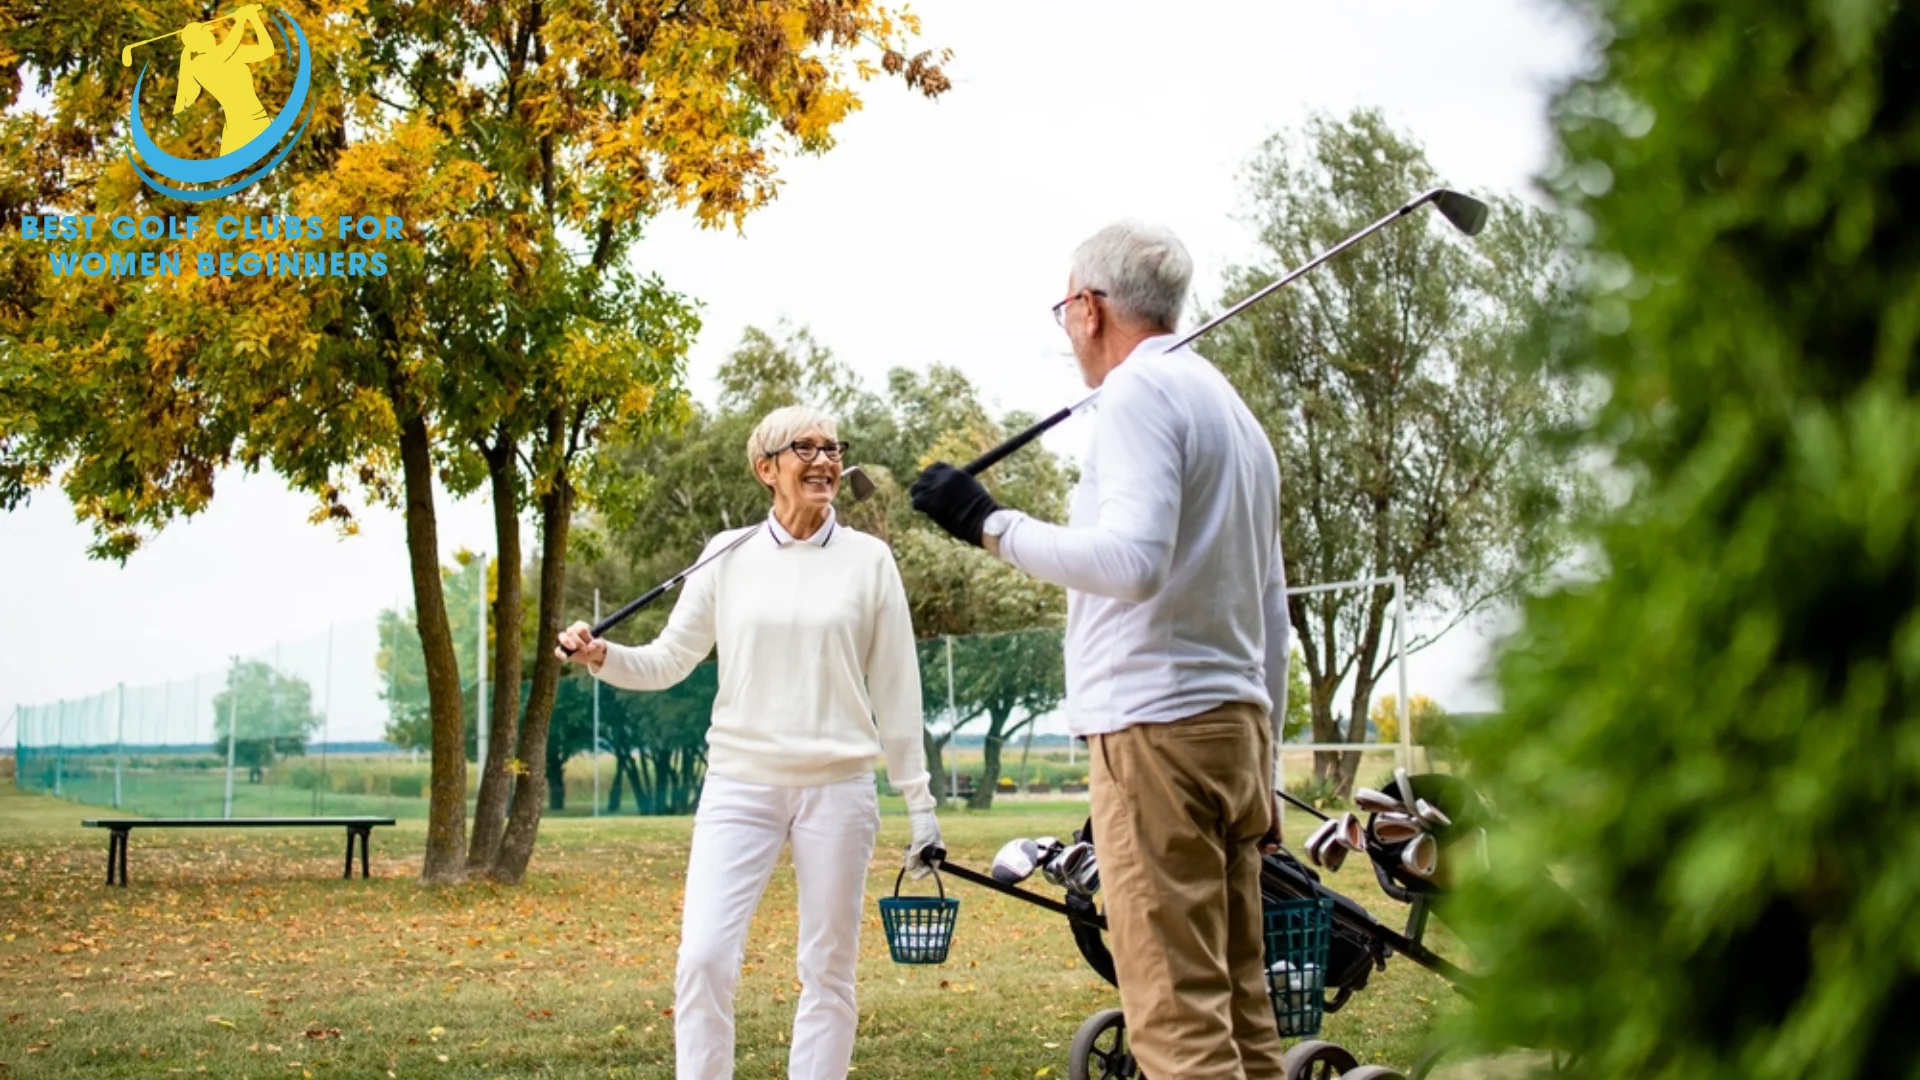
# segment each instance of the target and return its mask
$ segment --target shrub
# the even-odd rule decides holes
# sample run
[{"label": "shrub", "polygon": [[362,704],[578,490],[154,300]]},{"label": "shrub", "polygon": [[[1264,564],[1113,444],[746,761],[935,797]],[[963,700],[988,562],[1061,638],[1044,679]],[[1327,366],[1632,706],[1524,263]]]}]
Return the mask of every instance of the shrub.
[{"label": "shrub", "polygon": [[1579,1076],[1763,1080],[1911,1075],[1920,1055],[1919,834],[1897,823],[1920,798],[1920,528],[1920,214],[1901,201],[1920,186],[1920,4],[1746,0],[1589,0],[1602,26],[1603,64],[1558,97],[1559,193],[1589,237],[1582,334],[1541,337],[1569,345],[1564,363],[1603,394],[1589,442],[1630,489],[1628,502],[1591,531],[1599,576],[1530,601],[1499,663],[1503,713],[1463,733],[1463,748],[1503,814],[1487,876],[1461,890],[1449,914],[1488,979],[1463,1019],[1487,1044],[1554,1045],[1580,1053]]}]

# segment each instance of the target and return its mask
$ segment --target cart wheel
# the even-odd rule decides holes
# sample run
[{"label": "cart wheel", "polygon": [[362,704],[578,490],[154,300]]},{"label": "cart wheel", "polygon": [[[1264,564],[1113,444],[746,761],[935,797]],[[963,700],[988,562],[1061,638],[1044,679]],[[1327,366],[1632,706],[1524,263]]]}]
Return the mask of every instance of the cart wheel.
[{"label": "cart wheel", "polygon": [[1108,1009],[1091,1015],[1077,1030],[1069,1048],[1069,1080],[1145,1080],[1128,1048],[1125,1021],[1121,1009]]},{"label": "cart wheel", "polygon": [[1407,1080],[1402,1074],[1389,1067],[1380,1065],[1368,1065],[1342,1074],[1340,1080]]},{"label": "cart wheel", "polygon": [[1283,1059],[1285,1080],[1335,1080],[1358,1066],[1357,1060],[1347,1049],[1333,1042],[1321,1040],[1307,1040],[1296,1044],[1285,1052]]},{"label": "cart wheel", "polygon": [[1409,1076],[1409,1080],[1426,1080],[1443,1059],[1455,1052],[1452,1045],[1443,1043],[1432,1048],[1414,1067]]}]

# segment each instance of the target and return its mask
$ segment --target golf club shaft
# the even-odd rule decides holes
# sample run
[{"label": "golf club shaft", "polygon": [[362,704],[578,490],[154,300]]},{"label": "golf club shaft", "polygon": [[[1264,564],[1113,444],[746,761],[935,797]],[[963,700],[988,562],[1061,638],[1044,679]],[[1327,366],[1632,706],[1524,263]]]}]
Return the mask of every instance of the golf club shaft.
[{"label": "golf club shaft", "polygon": [[1275,792],[1283,799],[1300,809],[1304,810],[1324,821],[1330,820],[1329,815],[1284,791]]},{"label": "golf club shaft", "polygon": [[1097,397],[1097,391],[1073,405],[1062,409],[1040,421],[964,466],[964,471],[970,475],[977,475],[1023,447],[1045,432],[1071,416],[1077,410]]},{"label": "golf club shaft", "polygon": [[[721,549],[701,559],[605,617],[591,628],[593,638],[600,638],[609,630],[676,587],[697,570],[737,547],[761,531],[757,527],[746,532]],[[575,650],[567,649],[566,654],[572,656]]]},{"label": "golf club shaft", "polygon": [[1342,251],[1435,198],[1442,189],[1434,189],[1415,198],[1322,253],[1309,262],[1262,288],[1167,348],[1167,352],[1183,347],[1267,296],[1321,265]]},{"label": "golf club shaft", "polygon": [[[1297,279],[1359,241],[1437,197],[1443,189],[1433,189],[1412,200],[1317,256],[1311,261],[1261,289],[1168,347],[1169,352],[1187,345],[1270,294]],[[1097,390],[1085,399],[1040,421],[964,466],[964,471],[970,475],[977,475],[1023,447],[1097,398]]]},{"label": "golf club shaft", "polygon": [[1062,903],[1029,891],[1005,884],[987,875],[960,865],[947,861],[945,848],[935,846],[922,851],[922,861],[937,870],[946,872],[961,880],[986,888],[1065,916],[1070,920],[1102,930],[1106,930],[1106,920],[1101,915],[1078,912]]},{"label": "golf club shaft", "polygon": [[[129,55],[131,49],[172,37],[183,31],[177,30],[153,38],[133,43],[123,48],[123,58]],[[237,18],[236,14],[228,14],[201,21],[203,25],[209,25],[216,22]]]},{"label": "golf club shaft", "polygon": [[[724,548],[686,568],[678,574],[617,610],[593,626],[590,631],[595,638],[601,637],[606,631],[668,592],[701,567],[725,554],[759,532],[758,526],[742,535]],[[856,464],[844,470],[841,477],[851,482],[855,502],[862,502],[874,492],[874,481]],[[570,657],[574,650],[565,650]]]}]

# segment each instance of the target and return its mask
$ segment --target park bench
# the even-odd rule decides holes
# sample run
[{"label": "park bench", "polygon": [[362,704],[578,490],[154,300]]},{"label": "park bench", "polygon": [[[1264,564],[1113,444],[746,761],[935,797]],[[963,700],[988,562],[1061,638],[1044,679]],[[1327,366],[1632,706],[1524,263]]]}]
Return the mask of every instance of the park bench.
[{"label": "park bench", "polygon": [[344,878],[352,877],[355,840],[358,836],[363,879],[370,876],[368,868],[368,844],[373,827],[396,825],[392,817],[348,816],[339,817],[235,818],[141,818],[83,819],[82,826],[110,829],[107,884],[114,885],[117,865],[118,885],[127,886],[126,864],[129,835],[134,828],[253,828],[276,827],[345,827],[347,840]]}]

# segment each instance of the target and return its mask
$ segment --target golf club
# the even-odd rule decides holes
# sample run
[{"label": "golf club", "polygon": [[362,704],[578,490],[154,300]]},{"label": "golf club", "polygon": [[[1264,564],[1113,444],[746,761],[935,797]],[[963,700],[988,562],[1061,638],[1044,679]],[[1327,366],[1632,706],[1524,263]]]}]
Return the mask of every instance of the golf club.
[{"label": "golf club", "polygon": [[[125,46],[121,52],[121,60],[123,67],[131,67],[131,53],[134,48],[174,36],[182,32],[184,28]],[[208,25],[212,23],[235,18],[244,13],[246,9],[237,12],[202,21],[199,25]],[[249,7],[258,7],[258,5],[249,5]]]},{"label": "golf club", "polygon": [[[1469,237],[1478,235],[1485,223],[1489,208],[1483,202],[1450,189],[1436,188],[1424,193],[1322,253],[1309,262],[1261,289],[1168,347],[1168,352],[1185,346],[1275,291],[1287,285],[1369,235],[1426,204],[1432,204],[1450,224]],[[968,475],[978,475],[1097,399],[1099,393],[1097,389],[1081,400],[1041,420],[963,467]]]},{"label": "golf club", "polygon": [[[760,532],[761,525],[748,530],[724,547],[701,559],[610,614],[592,626],[591,633],[594,638],[600,638],[610,629],[682,583],[697,570],[726,554]],[[874,494],[877,486],[856,464],[843,470],[841,477],[857,502],[863,502]],[[567,649],[566,654],[571,656],[575,650]]]}]

